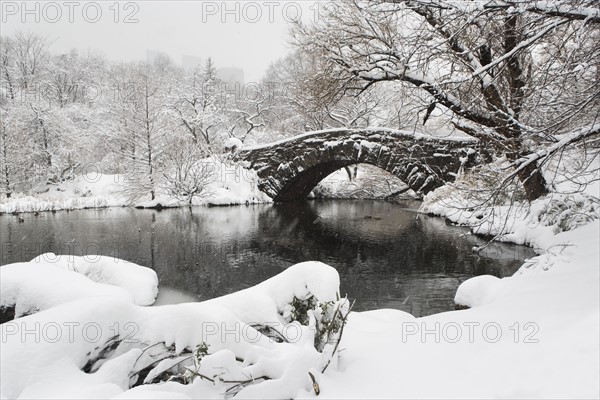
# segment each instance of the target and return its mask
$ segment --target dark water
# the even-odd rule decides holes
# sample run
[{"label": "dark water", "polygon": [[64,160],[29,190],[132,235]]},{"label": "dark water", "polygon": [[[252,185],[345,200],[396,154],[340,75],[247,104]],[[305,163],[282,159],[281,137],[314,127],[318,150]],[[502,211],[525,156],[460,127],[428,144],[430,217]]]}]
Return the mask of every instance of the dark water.
[{"label": "dark water", "polygon": [[157,211],[120,208],[20,215],[24,222],[11,215],[0,215],[1,264],[30,260],[41,253],[51,251],[57,254],[100,254],[122,258],[155,269],[160,279],[161,303],[208,299],[249,287],[275,275],[294,263],[310,260],[319,260],[335,267],[340,273],[342,294],[356,300],[355,309],[393,308],[405,310],[419,316],[453,309],[453,296],[459,284],[467,278],[482,274],[508,276],[516,271],[524,259],[534,254],[528,247],[503,244],[493,244],[482,254],[473,254],[472,247],[485,242],[471,235],[463,228],[447,225],[443,219],[416,214],[417,203],[394,204],[380,201],[315,201],[304,203],[213,208],[201,207]]}]

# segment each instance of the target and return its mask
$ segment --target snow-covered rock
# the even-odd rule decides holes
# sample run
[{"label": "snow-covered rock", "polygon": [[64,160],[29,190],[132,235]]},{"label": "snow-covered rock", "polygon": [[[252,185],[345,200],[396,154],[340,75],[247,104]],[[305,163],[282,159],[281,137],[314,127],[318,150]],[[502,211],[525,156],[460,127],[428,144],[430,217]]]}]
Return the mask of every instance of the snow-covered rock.
[{"label": "snow-covered rock", "polygon": [[223,146],[224,151],[234,153],[242,149],[243,147],[243,142],[239,139],[234,137],[230,137],[224,141]]},{"label": "snow-covered rock", "polygon": [[110,285],[96,283],[81,274],[46,263],[41,264],[27,263],[17,263],[0,267],[0,306],[5,308],[14,307],[16,317],[33,313],[75,300],[90,297],[104,296],[133,302],[133,298],[130,293],[120,288]]},{"label": "snow-covered rock", "polygon": [[67,255],[58,256],[52,253],[44,253],[28,263],[17,263],[0,267],[0,307],[15,307],[15,316],[20,316],[51,308],[64,303],[83,298],[103,296],[120,299],[141,305],[149,305],[153,303],[158,293],[158,278],[153,270],[126,261],[104,256],[93,256],[79,257]]},{"label": "snow-covered rock", "polygon": [[51,264],[58,267],[76,272],[85,276],[94,282],[117,286],[129,292],[133,297],[135,304],[142,305],[151,305],[154,301],[158,293],[158,278],[155,271],[128,261],[108,256],[90,255],[82,257],[69,255],[56,255],[53,253],[45,253],[35,258],[32,262]]},{"label": "snow-covered rock", "polygon": [[454,300],[454,302],[458,305],[469,307],[474,307],[485,304],[493,298],[494,290],[500,279],[494,276],[488,275],[484,275],[471,278],[462,283],[458,288]]}]

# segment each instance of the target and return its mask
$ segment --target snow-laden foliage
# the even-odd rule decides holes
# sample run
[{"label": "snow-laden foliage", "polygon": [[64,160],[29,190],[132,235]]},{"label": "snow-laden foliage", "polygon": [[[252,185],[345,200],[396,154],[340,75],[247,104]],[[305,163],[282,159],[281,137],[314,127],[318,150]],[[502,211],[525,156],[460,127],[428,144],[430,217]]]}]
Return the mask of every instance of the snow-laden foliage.
[{"label": "snow-laden foliage", "polygon": [[537,213],[537,219],[545,226],[551,226],[554,233],[572,230],[580,226],[585,225],[594,220],[600,218],[600,199],[582,194],[575,194],[573,195],[558,195],[548,201]]}]

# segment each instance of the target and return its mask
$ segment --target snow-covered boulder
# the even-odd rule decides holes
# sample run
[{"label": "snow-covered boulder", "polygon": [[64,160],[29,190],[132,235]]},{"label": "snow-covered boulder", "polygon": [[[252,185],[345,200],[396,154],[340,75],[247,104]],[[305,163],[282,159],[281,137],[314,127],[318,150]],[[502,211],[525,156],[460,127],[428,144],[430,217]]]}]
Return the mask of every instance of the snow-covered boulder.
[{"label": "snow-covered boulder", "polygon": [[79,273],[85,276],[94,282],[117,286],[129,292],[133,297],[135,304],[142,305],[152,305],[158,293],[158,278],[155,271],[128,261],[108,256],[90,255],[82,257],[67,255],[56,255],[53,253],[45,253],[35,258],[32,262],[36,263],[49,264]]},{"label": "snow-covered boulder", "polygon": [[0,308],[15,308],[15,317],[30,314],[78,299],[100,296],[116,298],[140,305],[149,305],[153,303],[158,293],[158,279],[156,273],[151,269],[111,257],[99,256],[78,257],[65,255],[59,256],[52,253],[44,253],[30,262],[5,265],[0,268]]},{"label": "snow-covered boulder", "polygon": [[103,296],[120,299],[133,302],[131,294],[121,288],[104,284],[99,284],[78,273],[49,264],[17,263],[4,266],[0,268],[0,308],[14,308],[15,317],[31,314],[39,311],[48,309],[67,302],[88,297]]}]

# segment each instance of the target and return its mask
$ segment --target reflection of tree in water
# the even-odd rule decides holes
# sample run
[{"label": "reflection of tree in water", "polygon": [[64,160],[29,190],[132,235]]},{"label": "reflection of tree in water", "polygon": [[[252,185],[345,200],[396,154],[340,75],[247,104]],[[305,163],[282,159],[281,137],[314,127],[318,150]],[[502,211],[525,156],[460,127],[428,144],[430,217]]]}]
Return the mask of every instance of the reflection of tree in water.
[{"label": "reflection of tree in water", "polygon": [[159,218],[164,221],[161,231],[161,250],[157,255],[161,260],[157,272],[161,278],[161,283],[171,287],[181,288],[198,295],[202,300],[233,292],[260,282],[284,269],[276,264],[262,263],[267,258],[252,251],[249,239],[253,234],[256,224],[255,212],[254,208],[234,207],[232,208],[199,208],[176,210],[169,210],[159,213]]}]

